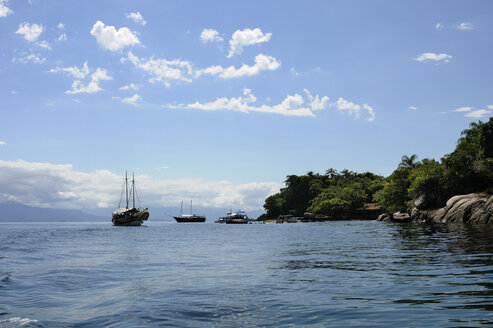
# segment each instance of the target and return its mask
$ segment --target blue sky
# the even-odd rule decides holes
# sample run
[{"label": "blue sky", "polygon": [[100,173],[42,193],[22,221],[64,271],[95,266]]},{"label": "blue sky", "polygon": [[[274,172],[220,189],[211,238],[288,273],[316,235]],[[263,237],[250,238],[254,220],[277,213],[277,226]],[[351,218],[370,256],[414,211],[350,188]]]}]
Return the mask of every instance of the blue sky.
[{"label": "blue sky", "polygon": [[395,169],[402,155],[418,154],[419,158],[439,158],[453,150],[460,133],[471,121],[486,120],[493,114],[492,75],[493,2],[487,1],[118,1],[86,1],[0,0],[0,178],[2,182],[0,201],[14,200],[33,205],[69,207],[111,207],[124,169],[136,172],[143,184],[143,191],[157,204],[174,203],[183,198],[194,198],[194,203],[212,207],[235,206],[251,209],[262,207],[264,197],[278,189],[287,175],[334,168],[388,175]]}]

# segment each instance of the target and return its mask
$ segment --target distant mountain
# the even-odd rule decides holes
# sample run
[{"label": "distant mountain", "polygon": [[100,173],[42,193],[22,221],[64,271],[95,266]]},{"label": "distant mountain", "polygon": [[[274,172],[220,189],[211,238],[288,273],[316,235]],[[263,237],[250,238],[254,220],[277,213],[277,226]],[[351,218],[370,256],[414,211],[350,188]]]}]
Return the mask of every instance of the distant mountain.
[{"label": "distant mountain", "polygon": [[111,218],[85,213],[79,210],[57,209],[33,207],[14,202],[7,202],[5,203],[0,203],[0,222],[44,222],[48,221],[55,222],[72,222],[95,221],[102,221],[106,220],[110,221]]},{"label": "distant mountain", "polygon": [[[85,211],[64,209],[57,209],[33,207],[14,202],[7,202],[5,203],[0,203],[0,222],[67,222],[104,221],[111,222],[111,214],[114,208],[109,208],[87,209]],[[150,216],[149,221],[174,221],[172,215],[179,215],[180,211],[179,207],[149,207]],[[225,209],[210,207],[202,207],[198,206],[193,208],[194,214],[206,215],[208,222],[213,222],[222,216],[225,216],[229,209]],[[254,219],[264,212],[261,210],[255,210],[253,211],[247,211],[247,216]],[[190,208],[184,208],[184,213],[188,214]],[[233,211],[238,209],[232,208]]]}]

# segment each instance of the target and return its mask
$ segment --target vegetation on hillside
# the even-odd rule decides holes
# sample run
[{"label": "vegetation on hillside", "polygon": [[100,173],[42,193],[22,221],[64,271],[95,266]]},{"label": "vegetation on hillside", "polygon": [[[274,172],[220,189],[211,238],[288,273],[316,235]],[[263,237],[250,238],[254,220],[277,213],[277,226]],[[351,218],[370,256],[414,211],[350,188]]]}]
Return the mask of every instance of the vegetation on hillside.
[{"label": "vegetation on hillside", "polygon": [[471,123],[468,129],[462,131],[455,150],[438,161],[431,159],[418,160],[417,155],[403,156],[401,162],[393,173],[386,178],[368,172],[358,173],[345,170],[338,172],[331,168],[323,174],[308,172],[305,176],[289,175],[285,181],[286,187],[265,199],[266,218],[274,218],[282,214],[290,214],[301,217],[307,211],[316,214],[322,214],[334,217],[347,217],[363,204],[376,201],[385,211],[405,211],[411,209],[413,200],[425,194],[429,207],[443,206],[444,202],[453,195],[477,192],[493,193],[493,117],[487,122]]}]

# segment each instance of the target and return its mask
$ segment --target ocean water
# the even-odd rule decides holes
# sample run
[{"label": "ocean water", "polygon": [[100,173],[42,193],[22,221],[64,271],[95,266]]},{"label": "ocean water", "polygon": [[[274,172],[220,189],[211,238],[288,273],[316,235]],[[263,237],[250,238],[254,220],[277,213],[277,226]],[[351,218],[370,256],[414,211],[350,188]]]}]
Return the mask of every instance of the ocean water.
[{"label": "ocean water", "polygon": [[319,327],[493,327],[493,227],[484,225],[410,225],[364,221],[269,225],[182,224],[152,221],[152,217],[144,227],[115,227],[109,223],[0,223],[0,327],[269,327],[310,326]]}]

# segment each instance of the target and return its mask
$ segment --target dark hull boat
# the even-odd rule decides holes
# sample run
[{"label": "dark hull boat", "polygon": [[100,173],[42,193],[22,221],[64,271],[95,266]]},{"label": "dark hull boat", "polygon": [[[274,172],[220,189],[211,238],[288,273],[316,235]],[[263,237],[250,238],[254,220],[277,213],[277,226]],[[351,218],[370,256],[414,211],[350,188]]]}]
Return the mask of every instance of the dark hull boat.
[{"label": "dark hull boat", "polygon": [[[149,213],[147,208],[141,210],[135,206],[135,180],[136,179],[132,178],[132,187],[129,191],[127,173],[125,179],[125,183],[124,187],[126,198],[126,208],[120,208],[121,202],[121,198],[120,201],[119,208],[112,212],[112,223],[116,226],[141,226],[143,222],[149,218]],[[129,207],[129,197],[131,197],[133,201],[132,208]],[[123,197],[123,191],[122,194]]]},{"label": "dark hull boat", "polygon": [[205,222],[207,218],[203,215],[197,215],[193,214],[192,209],[192,200],[190,203],[190,214],[182,214],[183,210],[183,202],[182,200],[181,205],[180,216],[173,216],[174,219],[179,223],[188,223],[201,222]]},{"label": "dark hull boat", "polygon": [[181,223],[192,222],[205,222],[206,219],[205,216],[195,215],[184,215],[180,216],[174,216],[174,218],[177,222]]}]

